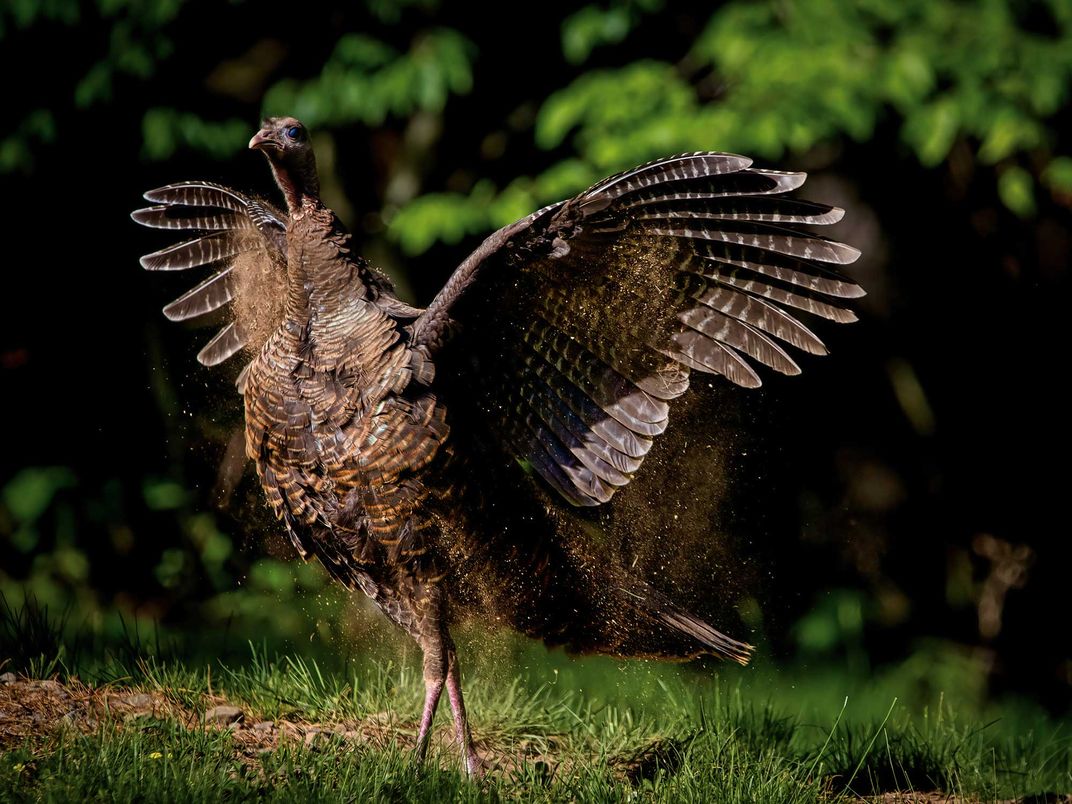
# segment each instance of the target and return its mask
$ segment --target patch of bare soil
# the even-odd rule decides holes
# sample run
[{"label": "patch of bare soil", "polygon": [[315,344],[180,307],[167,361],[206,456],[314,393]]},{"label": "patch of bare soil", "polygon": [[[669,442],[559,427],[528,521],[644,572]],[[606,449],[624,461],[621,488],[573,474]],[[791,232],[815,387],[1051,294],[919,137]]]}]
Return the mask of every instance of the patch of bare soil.
[{"label": "patch of bare soil", "polygon": [[93,689],[76,682],[64,684],[54,680],[17,679],[6,673],[5,681],[0,684],[0,748],[7,749],[28,739],[44,737],[63,729],[84,733],[95,731],[103,720],[109,718],[121,722],[147,717],[172,718],[185,722],[191,721],[191,714],[160,693],[103,688]]},{"label": "patch of bare soil", "polygon": [[[70,734],[90,734],[107,722],[119,728],[138,727],[148,720],[167,719],[191,728],[229,729],[238,758],[251,762],[286,743],[319,750],[348,745],[384,750],[390,746],[412,749],[416,744],[417,724],[400,719],[391,713],[379,713],[360,719],[325,722],[311,722],[298,719],[265,720],[216,696],[200,695],[201,707],[191,708],[158,690],[118,689],[110,687],[90,687],[73,680],[66,683],[50,680],[21,679],[5,673],[0,684],[0,751],[10,749],[27,741],[40,741]],[[489,768],[509,772],[526,763],[548,762],[536,745],[524,740],[508,746],[493,746],[489,741],[477,739],[474,745]],[[458,752],[449,725],[434,731],[433,744],[445,761]]]}]

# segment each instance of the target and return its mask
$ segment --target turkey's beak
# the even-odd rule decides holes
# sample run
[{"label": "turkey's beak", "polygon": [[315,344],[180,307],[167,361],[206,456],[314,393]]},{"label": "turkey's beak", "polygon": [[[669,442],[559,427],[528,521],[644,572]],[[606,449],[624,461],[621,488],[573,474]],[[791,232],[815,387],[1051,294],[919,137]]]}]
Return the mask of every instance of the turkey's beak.
[{"label": "turkey's beak", "polygon": [[252,150],[256,150],[279,149],[279,145],[274,140],[270,131],[261,130],[251,138],[248,147]]}]

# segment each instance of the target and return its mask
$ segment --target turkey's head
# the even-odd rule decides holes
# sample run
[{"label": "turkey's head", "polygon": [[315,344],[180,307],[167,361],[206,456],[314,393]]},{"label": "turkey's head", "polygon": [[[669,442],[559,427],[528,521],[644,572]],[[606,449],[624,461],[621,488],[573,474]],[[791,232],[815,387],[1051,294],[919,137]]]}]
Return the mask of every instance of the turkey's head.
[{"label": "turkey's head", "polygon": [[250,139],[249,148],[264,153],[271,166],[278,185],[285,195],[289,209],[292,214],[299,210],[304,199],[317,199],[319,191],[319,185],[315,159],[307,130],[301,122],[292,117],[274,117],[264,119],[260,130]]}]

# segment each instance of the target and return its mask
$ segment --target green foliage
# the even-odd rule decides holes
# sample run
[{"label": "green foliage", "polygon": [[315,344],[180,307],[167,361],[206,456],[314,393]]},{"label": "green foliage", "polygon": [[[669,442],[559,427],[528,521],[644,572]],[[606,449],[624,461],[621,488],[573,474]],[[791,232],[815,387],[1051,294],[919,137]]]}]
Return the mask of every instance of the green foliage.
[{"label": "green foliage", "polygon": [[459,242],[462,238],[479,232],[487,228],[486,206],[492,202],[495,194],[490,182],[482,182],[467,196],[457,193],[442,193],[423,196],[411,202],[391,217],[388,223],[388,231],[406,254],[422,254],[438,240],[451,244]]},{"label": "green foliage", "polygon": [[36,109],[20,122],[14,135],[0,140],[0,173],[17,171],[29,172],[35,167],[32,146],[34,142],[50,143],[56,138],[56,125],[53,113],[46,109]]},{"label": "green foliage", "polygon": [[271,88],[265,97],[264,106],[267,114],[291,114],[314,126],[334,126],[357,122],[373,125],[381,124],[390,114],[404,116],[419,111],[441,111],[451,94],[464,94],[472,88],[472,61],[475,54],[472,44],[454,30],[436,29],[418,34],[407,53],[401,54],[372,37],[355,33],[342,36],[318,77],[307,81],[285,80]]},{"label": "green foliage", "polygon": [[[389,234],[407,254],[420,254],[437,242],[451,243],[508,223],[537,207],[578,191],[600,176],[667,153],[711,148],[746,153],[771,162],[843,141],[867,142],[883,126],[894,126],[906,148],[926,167],[942,167],[956,143],[964,143],[981,165],[994,165],[994,188],[1001,203],[1020,216],[1032,216],[1040,188],[1062,195],[1072,183],[1066,157],[1057,155],[1056,116],[1067,103],[1072,82],[1072,7],[1067,0],[1042,0],[1029,8],[1003,2],[857,0],[849,4],[825,0],[731,2],[716,9],[674,63],[639,58],[610,69],[580,70],[597,48],[610,53],[633,42],[644,22],[673,12],[659,0],[617,0],[584,5],[562,19],[561,56],[576,68],[570,82],[540,100],[533,135],[538,146],[556,154],[535,176],[499,187],[482,182],[450,193],[418,195],[399,211],[388,209]],[[450,98],[472,90],[477,47],[456,30],[432,25],[416,31],[409,48],[401,52],[369,32],[344,30],[316,77],[288,76],[267,89],[264,111],[295,114],[313,126],[381,125],[390,119],[443,111]],[[72,87],[72,105],[81,110],[112,101],[120,80],[149,81],[176,49],[169,30],[184,7],[183,0],[98,0],[94,5],[62,0],[14,0],[0,11],[0,39],[44,24],[79,25],[91,19],[111,21],[106,51]],[[249,120],[206,120],[197,112],[158,106],[144,112],[144,157],[166,160],[179,148],[194,148],[221,160],[239,150],[248,137]],[[39,108],[19,121],[13,133],[0,140],[0,172],[32,170],[36,148],[57,138],[53,113]],[[384,25],[398,25],[408,12],[432,17],[438,8],[433,0],[368,1],[367,13]]]},{"label": "green foliage", "polygon": [[[32,528],[48,508],[59,490],[73,486],[76,482],[73,473],[65,467],[31,467],[22,470],[13,477],[0,493],[4,503],[14,517],[20,528]],[[31,547],[38,541],[33,537]]]},{"label": "green foliage", "polygon": [[[1013,6],[1003,2],[861,2],[846,4],[823,0],[794,0],[790,2],[732,2],[717,10],[678,65],[642,59],[615,69],[586,72],[542,102],[536,121],[535,140],[543,149],[569,148],[585,165],[572,173],[574,181],[551,192],[540,179],[512,185],[490,201],[485,185],[465,199],[437,197],[416,199],[422,213],[401,219],[423,231],[405,233],[407,250],[499,225],[495,200],[510,193],[512,205],[529,210],[580,190],[596,177],[672,152],[715,149],[744,153],[772,161],[841,140],[868,141],[882,124],[892,120],[918,161],[929,168],[942,165],[956,142],[965,142],[983,165],[999,165],[999,199],[1018,216],[1032,215],[1039,164],[1055,189],[1068,170],[1045,168],[1054,160],[1055,118],[1067,101],[1072,80],[1072,6],[1063,0],[1037,4],[1055,26],[1051,36],[1024,30]],[[616,4],[607,10],[589,5],[565,21],[562,47],[569,61],[582,62],[594,46],[623,40],[634,17],[628,6]],[[450,208],[463,224],[426,211]]]},{"label": "green foliage", "polygon": [[1034,187],[1034,180],[1031,174],[1025,169],[1016,165],[1007,166],[999,175],[998,188],[1000,197],[1005,206],[1021,217],[1027,217],[1033,214],[1035,210]]},{"label": "green foliage", "polygon": [[[635,162],[652,148],[679,150],[690,135],[689,128],[673,125],[697,109],[694,92],[671,65],[650,61],[642,61],[617,70],[597,71],[583,76],[566,89],[554,94],[543,104],[537,119],[535,134],[537,144],[546,149],[560,145],[572,130],[578,129],[575,143],[582,156],[601,169],[609,169],[625,160]],[[639,122],[645,126],[645,131],[638,131],[633,127]]]},{"label": "green foliage", "polygon": [[81,3],[77,0],[11,0],[0,7],[0,39],[9,33],[9,26],[13,26],[16,30],[28,28],[38,22],[56,22],[68,25],[74,25],[79,21]]},{"label": "green foliage", "polygon": [[439,5],[439,0],[366,0],[365,5],[373,16],[381,22],[394,24],[400,22],[403,12],[411,8],[417,8],[427,10],[431,10]]},{"label": "green foliage", "polygon": [[[72,472],[64,467],[29,467],[18,472],[0,492],[0,498],[11,519],[7,528],[0,526],[0,533],[7,529],[7,540],[18,554],[33,556],[33,565],[37,573],[72,583],[84,582],[88,575],[88,562],[77,546],[73,524],[74,516],[69,506],[61,501],[56,505],[56,499],[61,491],[75,487],[77,482]],[[41,521],[54,506],[56,515],[53,522],[46,524]],[[50,540],[45,538],[46,531],[52,531]],[[45,553],[42,548],[50,548]]]},{"label": "green foliage", "polygon": [[861,593],[849,590],[839,590],[825,596],[819,604],[796,623],[795,630],[798,642],[803,651],[807,653],[829,653],[838,647],[857,642],[862,636],[864,628],[864,601]]},{"label": "green foliage", "polygon": [[652,13],[662,9],[662,0],[618,0],[606,8],[595,5],[585,6],[565,19],[562,24],[562,51],[568,61],[574,64],[580,64],[587,60],[592,51],[600,46],[620,43],[639,25],[645,13]]},{"label": "green foliage", "polygon": [[[71,27],[87,24],[87,18],[111,21],[106,53],[87,69],[72,89],[73,106],[80,110],[113,100],[117,84],[123,79],[147,80],[153,77],[158,63],[173,53],[174,45],[164,30],[178,15],[186,0],[156,0],[149,2],[134,0],[99,0],[94,4],[68,0],[12,0],[0,6],[0,42],[12,35],[12,22],[16,33],[36,25],[55,24]],[[0,140],[0,173],[17,171],[28,172],[34,167],[34,146],[51,142],[57,137],[52,112],[38,109],[32,112],[16,124],[14,133]]]},{"label": "green foliage", "polygon": [[[113,640],[125,634],[132,613],[116,601],[128,601],[132,588],[149,586],[152,607],[138,627],[155,628],[170,601],[191,596],[189,614],[209,630],[218,629],[233,636],[265,638],[275,647],[315,638],[336,639],[358,627],[362,612],[347,612],[350,592],[331,582],[321,565],[264,557],[261,543],[241,550],[213,514],[195,509],[191,492],[170,477],[146,477],[140,484],[141,499],[125,499],[116,481],[105,482],[102,487],[87,487],[68,469],[60,467],[29,467],[16,474],[0,491],[0,546],[10,544],[13,561],[0,572],[0,596],[6,596],[15,611],[37,610],[38,605],[70,613],[69,628],[87,638]],[[115,577],[118,588],[105,590],[93,573],[139,549],[146,553],[139,561],[146,578]],[[144,537],[157,535],[147,522],[135,533],[129,523],[141,504],[150,516],[170,520],[181,538],[171,541]],[[0,650],[0,659],[14,652]]]},{"label": "green foliage", "polygon": [[1072,193],[1072,158],[1066,157],[1057,157],[1051,161],[1042,174],[1042,180],[1055,191],[1066,194]]},{"label": "green foliage", "polygon": [[251,136],[249,122],[236,119],[220,122],[209,122],[192,113],[181,113],[173,109],[156,108],[146,111],[143,121],[143,152],[149,159],[166,159],[178,149],[184,147],[199,149],[218,159],[223,159],[240,150]]}]

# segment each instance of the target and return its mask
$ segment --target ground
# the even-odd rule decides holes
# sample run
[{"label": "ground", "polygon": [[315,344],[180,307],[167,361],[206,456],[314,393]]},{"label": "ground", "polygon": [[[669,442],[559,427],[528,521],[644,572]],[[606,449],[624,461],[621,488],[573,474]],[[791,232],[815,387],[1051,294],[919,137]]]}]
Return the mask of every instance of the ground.
[{"label": "ground", "polygon": [[422,688],[412,662],[355,661],[330,673],[312,661],[254,651],[247,661],[207,663],[196,668],[143,656],[98,672],[91,683],[63,671],[41,679],[5,672],[0,681],[0,800],[71,800],[170,801],[213,799],[332,800],[429,800],[876,801],[1072,801],[1072,742],[1066,726],[1024,707],[956,712],[969,704],[940,696],[933,706],[900,703],[888,694],[904,677],[877,673],[838,705],[808,681],[809,675],[723,670],[568,657],[522,643],[507,667],[476,666],[467,679],[477,748],[492,767],[481,783],[464,780],[446,713],[440,715],[428,763],[419,767],[411,757]]}]

